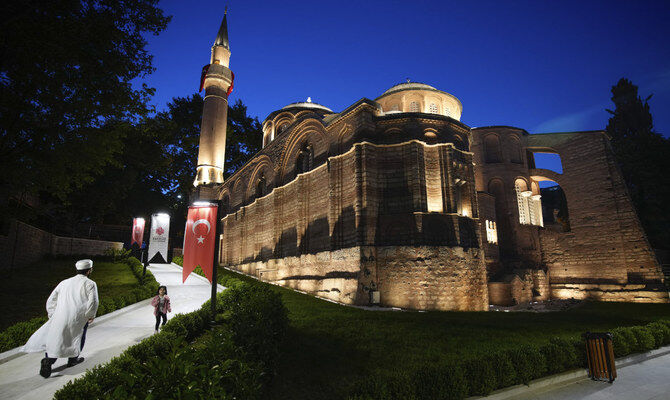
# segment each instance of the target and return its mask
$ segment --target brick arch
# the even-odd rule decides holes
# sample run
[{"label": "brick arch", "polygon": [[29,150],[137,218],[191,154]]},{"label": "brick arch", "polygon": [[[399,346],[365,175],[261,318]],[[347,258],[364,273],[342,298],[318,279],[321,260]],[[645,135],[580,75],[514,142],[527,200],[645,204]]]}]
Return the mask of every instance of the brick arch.
[{"label": "brick arch", "polygon": [[508,158],[510,162],[519,164],[523,164],[523,148],[520,138],[515,134],[506,136],[506,141],[510,144],[506,147],[509,151]]},{"label": "brick arch", "polygon": [[271,160],[267,155],[262,155],[255,160],[255,164],[249,178],[245,195],[245,199],[250,199],[255,196],[256,184],[261,175],[265,176],[269,188],[274,181],[275,175],[274,165]]},{"label": "brick arch", "polygon": [[231,195],[230,199],[231,201],[231,205],[235,204],[236,205],[243,205],[244,201],[245,201],[244,184],[242,179],[238,177],[235,181],[231,186]]},{"label": "brick arch", "polygon": [[481,140],[483,147],[483,152],[485,163],[489,163],[502,162],[501,148],[501,144],[500,135],[496,133],[488,133],[483,135]]},{"label": "brick arch", "polygon": [[345,144],[351,137],[353,133],[353,130],[350,124],[344,124],[340,130],[337,137],[337,153],[343,153],[345,149]]},{"label": "brick arch", "polygon": [[282,183],[286,183],[289,173],[294,170],[296,158],[302,146],[307,143],[313,148],[313,157],[320,155],[327,151],[328,142],[326,133],[320,121],[313,119],[306,119],[298,125],[286,142],[281,158],[281,162],[279,168],[279,175]]}]

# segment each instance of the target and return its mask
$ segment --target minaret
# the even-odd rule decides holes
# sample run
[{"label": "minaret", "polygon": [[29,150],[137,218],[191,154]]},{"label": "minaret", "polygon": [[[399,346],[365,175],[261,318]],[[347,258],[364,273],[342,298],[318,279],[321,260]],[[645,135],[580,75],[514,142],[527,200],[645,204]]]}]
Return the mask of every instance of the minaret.
[{"label": "minaret", "polygon": [[205,92],[196,176],[193,186],[217,184],[223,183],[223,172],[225,157],[227,117],[228,102],[227,98],[233,83],[233,73],[229,68],[230,52],[227,28],[227,12],[224,12],[224,17],[212,48],[210,64],[206,72],[203,85]]}]

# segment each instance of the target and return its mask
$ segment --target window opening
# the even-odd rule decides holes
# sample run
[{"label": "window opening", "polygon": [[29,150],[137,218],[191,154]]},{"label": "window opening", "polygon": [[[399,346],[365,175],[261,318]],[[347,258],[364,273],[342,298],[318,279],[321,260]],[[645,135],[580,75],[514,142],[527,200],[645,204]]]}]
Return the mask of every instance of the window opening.
[{"label": "window opening", "polygon": [[410,103],[409,112],[419,112],[419,103],[414,101]]}]

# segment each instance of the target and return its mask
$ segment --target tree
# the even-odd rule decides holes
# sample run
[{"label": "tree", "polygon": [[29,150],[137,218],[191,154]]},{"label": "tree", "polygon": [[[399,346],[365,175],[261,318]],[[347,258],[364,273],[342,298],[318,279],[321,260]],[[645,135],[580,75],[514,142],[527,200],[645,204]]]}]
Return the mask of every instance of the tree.
[{"label": "tree", "polygon": [[638,87],[623,77],[612,89],[612,100],[615,106],[615,110],[606,110],[612,115],[606,129],[611,138],[611,144],[631,197],[641,221],[653,246],[657,248],[668,248],[670,241],[670,234],[667,228],[670,224],[670,179],[670,141],[654,131],[653,121],[648,102],[652,95],[643,100],[638,95]]},{"label": "tree", "polygon": [[130,82],[153,72],[152,57],[146,50],[145,33],[157,34],[165,28],[169,20],[156,5],[157,0],[28,0],[5,0],[0,7],[0,123],[0,206],[5,206],[9,198],[18,194],[45,192],[61,203],[75,189],[93,181],[122,149],[123,130],[108,128],[119,125],[118,121],[131,121],[148,113],[147,100],[154,90],[144,85],[135,89]]},{"label": "tree", "polygon": [[[68,206],[61,210],[60,217],[66,224],[84,221],[115,224],[128,224],[131,216],[140,215],[147,216],[156,211],[168,211],[172,214],[174,227],[184,225],[189,196],[193,188],[196,168],[203,102],[203,98],[198,93],[190,96],[174,98],[167,106],[167,110],[135,123],[122,123],[106,126],[106,130],[122,138],[123,145],[114,163],[110,164],[100,176],[69,195],[67,199]],[[246,106],[239,100],[228,109],[228,118],[226,160],[226,176],[230,175],[260,149],[262,137],[260,124],[257,118],[248,116]]]}]

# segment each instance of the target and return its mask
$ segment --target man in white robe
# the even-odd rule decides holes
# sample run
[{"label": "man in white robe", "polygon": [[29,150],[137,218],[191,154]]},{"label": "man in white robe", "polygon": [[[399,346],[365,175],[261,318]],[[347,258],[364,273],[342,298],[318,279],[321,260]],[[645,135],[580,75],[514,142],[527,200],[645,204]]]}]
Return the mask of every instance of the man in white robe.
[{"label": "man in white robe", "polygon": [[46,305],[49,320],[32,335],[26,344],[21,350],[25,352],[37,352],[46,351],[45,358],[41,360],[40,375],[46,378],[50,376],[52,364],[59,358],[68,358],[68,366],[72,366],[84,361],[79,356],[84,344],[86,329],[95,316],[98,308],[98,295],[96,283],[88,278],[92,270],[93,262],[87,259],[76,262],[77,275],[60,282],[48,298]]}]

